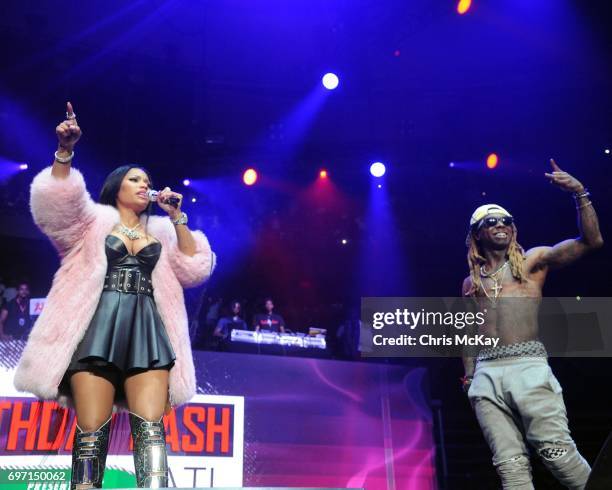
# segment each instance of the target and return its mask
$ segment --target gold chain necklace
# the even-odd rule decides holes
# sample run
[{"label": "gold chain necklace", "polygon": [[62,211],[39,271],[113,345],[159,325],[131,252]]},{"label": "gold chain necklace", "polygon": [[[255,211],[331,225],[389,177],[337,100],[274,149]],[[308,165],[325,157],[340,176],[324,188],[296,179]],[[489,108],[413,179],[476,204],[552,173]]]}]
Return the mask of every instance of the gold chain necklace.
[{"label": "gold chain necklace", "polygon": [[[493,292],[493,299],[495,302],[498,298],[503,288],[502,282],[508,262],[507,260],[503,265],[498,268],[495,272],[490,273],[486,273],[484,269],[484,265],[481,265],[480,270],[480,274],[482,278],[490,278],[493,282],[493,286],[490,288]],[[491,299],[491,297],[487,291],[487,289],[482,283],[482,288],[487,298]],[[498,278],[497,276],[501,271],[501,277]]]}]

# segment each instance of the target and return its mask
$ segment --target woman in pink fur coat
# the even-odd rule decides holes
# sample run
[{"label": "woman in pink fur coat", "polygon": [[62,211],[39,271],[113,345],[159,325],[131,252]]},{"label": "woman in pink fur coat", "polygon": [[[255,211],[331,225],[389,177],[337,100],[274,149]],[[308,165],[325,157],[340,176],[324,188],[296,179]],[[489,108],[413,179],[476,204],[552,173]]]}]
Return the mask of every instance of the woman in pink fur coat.
[{"label": "woman in pink fur coat", "polygon": [[50,239],[60,254],[61,266],[56,274],[43,311],[32,330],[15,375],[15,387],[44,399],[55,399],[74,405],[77,417],[72,466],[72,489],[101,488],[105,464],[113,405],[128,408],[134,443],[134,460],[138,487],[167,487],[167,464],[163,415],[168,408],[188,401],[195,394],[196,384],[182,288],[199,285],[210,276],[215,266],[215,256],[202,232],[189,230],[180,207],[182,196],[166,188],[158,195],[158,205],[169,217],[149,216],[151,205],[147,193],[152,183],[146,171],[134,166],[120,167],[109,175],[102,190],[99,203],[94,203],[86,190],[82,175],[71,166],[74,147],[82,134],[71,106],[68,102],[66,119],[56,129],[60,144],[52,166],[36,175],[31,187],[31,207],[34,221]]}]

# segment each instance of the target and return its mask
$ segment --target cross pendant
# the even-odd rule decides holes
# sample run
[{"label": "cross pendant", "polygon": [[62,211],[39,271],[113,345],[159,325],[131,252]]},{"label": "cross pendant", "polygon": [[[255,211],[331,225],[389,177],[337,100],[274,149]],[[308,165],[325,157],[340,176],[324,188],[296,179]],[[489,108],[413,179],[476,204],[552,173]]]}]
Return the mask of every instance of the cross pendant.
[{"label": "cross pendant", "polygon": [[494,298],[497,299],[501,290],[503,289],[503,286],[495,281],[494,280],[494,284],[491,289],[494,291]]}]

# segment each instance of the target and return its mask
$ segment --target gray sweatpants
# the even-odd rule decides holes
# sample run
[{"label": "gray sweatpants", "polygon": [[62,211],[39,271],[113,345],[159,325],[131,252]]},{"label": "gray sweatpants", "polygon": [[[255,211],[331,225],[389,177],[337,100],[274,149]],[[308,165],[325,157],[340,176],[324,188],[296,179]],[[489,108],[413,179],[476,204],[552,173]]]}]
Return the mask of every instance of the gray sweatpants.
[{"label": "gray sweatpants", "polygon": [[545,465],[562,484],[571,489],[583,489],[590,473],[590,466],[577,450],[568,428],[568,422],[561,387],[545,358],[524,358],[518,357],[478,362],[468,395],[485,438],[493,454],[493,463],[502,481],[503,489],[533,490],[533,486],[527,441],[535,449]]}]

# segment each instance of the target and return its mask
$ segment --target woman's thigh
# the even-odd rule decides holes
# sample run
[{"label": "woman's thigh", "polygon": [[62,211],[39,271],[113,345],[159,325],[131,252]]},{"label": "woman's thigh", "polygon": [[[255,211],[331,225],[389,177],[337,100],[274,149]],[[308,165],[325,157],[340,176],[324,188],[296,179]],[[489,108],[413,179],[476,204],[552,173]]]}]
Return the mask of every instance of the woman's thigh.
[{"label": "woman's thigh", "polygon": [[124,383],[124,387],[129,411],[148,421],[158,421],[163,415],[165,411],[168,398],[168,387],[169,371],[165,369],[155,369],[136,373],[127,376]]},{"label": "woman's thigh", "polygon": [[86,432],[91,432],[100,428],[108,419],[111,416],[115,393],[115,385],[117,381],[117,374],[110,371],[98,370],[91,371],[79,371],[71,375],[70,380],[70,384],[77,417],[77,423],[80,429]]}]

